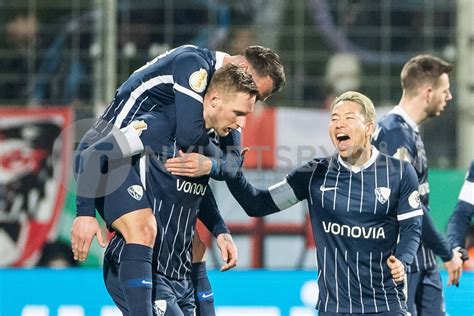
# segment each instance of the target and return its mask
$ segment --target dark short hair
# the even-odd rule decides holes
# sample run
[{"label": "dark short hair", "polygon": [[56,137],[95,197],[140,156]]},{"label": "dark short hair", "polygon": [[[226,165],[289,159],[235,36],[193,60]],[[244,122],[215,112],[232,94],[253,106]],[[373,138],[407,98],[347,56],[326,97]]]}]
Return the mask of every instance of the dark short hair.
[{"label": "dark short hair", "polygon": [[448,74],[453,69],[453,65],[441,59],[427,54],[419,55],[412,58],[405,64],[401,72],[401,84],[403,89],[408,95],[415,95],[419,88],[427,84],[432,85],[435,87],[438,85],[440,76],[445,73]]},{"label": "dark short hair", "polygon": [[243,55],[255,71],[257,75],[262,77],[269,76],[273,81],[273,86],[272,93],[280,91],[286,83],[286,79],[282,62],[280,56],[268,48],[260,46],[249,46],[243,51]]},{"label": "dark short hair", "polygon": [[216,71],[212,77],[209,85],[208,90],[218,89],[227,92],[241,92],[246,93],[252,96],[258,96],[258,88],[250,74],[244,71],[244,69],[232,64],[225,64]]}]

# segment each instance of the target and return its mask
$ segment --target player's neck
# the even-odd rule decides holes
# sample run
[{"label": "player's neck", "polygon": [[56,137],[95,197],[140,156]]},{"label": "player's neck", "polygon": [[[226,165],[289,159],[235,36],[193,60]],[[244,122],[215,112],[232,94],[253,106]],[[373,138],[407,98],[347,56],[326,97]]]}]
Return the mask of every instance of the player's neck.
[{"label": "player's neck", "polygon": [[342,157],[343,161],[344,161],[350,165],[355,167],[359,167],[365,164],[370,158],[372,154],[372,148],[370,144],[369,145],[362,148],[355,152],[351,155],[347,157]]},{"label": "player's neck", "polygon": [[399,105],[417,125],[420,125],[427,117],[424,106],[423,107],[424,101],[419,99],[422,98],[418,96],[416,97],[407,97],[404,93],[399,103]]}]

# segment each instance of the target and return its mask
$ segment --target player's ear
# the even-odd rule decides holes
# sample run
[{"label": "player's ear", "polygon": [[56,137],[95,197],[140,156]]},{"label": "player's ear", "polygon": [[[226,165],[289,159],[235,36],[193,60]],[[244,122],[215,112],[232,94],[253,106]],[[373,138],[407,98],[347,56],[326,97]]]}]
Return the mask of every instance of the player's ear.
[{"label": "player's ear", "polygon": [[246,72],[248,71],[249,65],[248,61],[244,59],[243,61],[238,64],[238,67],[242,69]]}]

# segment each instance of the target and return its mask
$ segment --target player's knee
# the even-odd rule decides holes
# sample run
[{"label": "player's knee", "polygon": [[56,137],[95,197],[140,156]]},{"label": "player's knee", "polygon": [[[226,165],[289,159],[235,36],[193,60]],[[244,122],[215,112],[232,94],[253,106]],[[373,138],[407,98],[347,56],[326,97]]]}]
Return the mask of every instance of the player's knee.
[{"label": "player's knee", "polygon": [[121,232],[125,239],[127,243],[132,243],[141,244],[146,246],[153,247],[157,234],[157,224],[156,219],[150,209],[149,213],[147,208],[133,213],[130,213],[125,216],[114,222],[112,226],[116,229]]}]

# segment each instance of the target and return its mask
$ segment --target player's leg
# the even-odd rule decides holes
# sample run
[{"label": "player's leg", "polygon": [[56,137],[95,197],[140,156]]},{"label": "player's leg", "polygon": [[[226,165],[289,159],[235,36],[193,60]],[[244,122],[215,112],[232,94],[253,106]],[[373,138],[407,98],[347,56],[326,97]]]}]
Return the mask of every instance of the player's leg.
[{"label": "player's leg", "polygon": [[104,200],[104,217],[107,223],[111,223],[112,228],[122,236],[125,241],[121,246],[120,251],[115,251],[116,260],[119,264],[119,280],[123,290],[130,316],[153,316],[152,301],[152,254],[157,232],[156,220],[144,191],[138,174],[132,169],[121,186],[112,193],[106,196]]},{"label": "player's leg", "polygon": [[421,276],[422,272],[418,271],[416,272],[412,272],[407,274],[407,309],[411,316],[417,316],[417,308],[416,303],[417,299],[417,293],[420,283],[421,285],[422,280]]},{"label": "player's leg", "polygon": [[123,290],[119,280],[119,267],[118,263],[112,261],[110,256],[106,255],[111,252],[108,248],[104,257],[103,272],[104,282],[107,290],[116,305],[120,310],[124,316],[129,316],[128,309]]},{"label": "player's leg", "polygon": [[196,308],[196,316],[215,316],[214,296],[209,279],[208,278],[205,259],[206,247],[200,238],[196,229],[193,241],[193,252],[192,275],[191,275],[194,288],[194,296]]},{"label": "player's leg", "polygon": [[184,316],[183,312],[178,304],[176,293],[179,293],[179,287],[177,290],[175,287],[175,283],[180,282],[178,281],[171,280],[164,276],[155,272],[153,275],[153,305],[154,315],[159,316]]},{"label": "player's leg", "polygon": [[[178,299],[178,304],[184,316],[194,316],[195,314],[196,307],[194,299],[194,291],[193,284],[191,280],[182,280],[180,281],[175,281],[175,289],[179,289],[180,295]],[[208,315],[203,313],[202,313],[202,315]]]},{"label": "player's leg", "polygon": [[446,316],[445,303],[443,293],[442,281],[438,270],[435,266],[435,269],[427,270],[421,282],[422,289],[419,301],[417,304],[418,316]]}]

